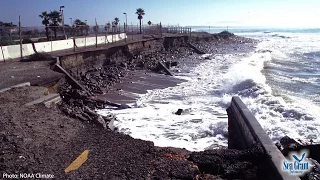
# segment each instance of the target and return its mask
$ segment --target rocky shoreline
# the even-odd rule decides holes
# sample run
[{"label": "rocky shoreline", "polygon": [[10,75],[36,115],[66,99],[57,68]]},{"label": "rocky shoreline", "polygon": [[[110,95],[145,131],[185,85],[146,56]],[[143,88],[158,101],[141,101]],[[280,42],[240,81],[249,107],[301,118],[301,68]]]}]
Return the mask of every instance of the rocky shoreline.
[{"label": "rocky shoreline", "polygon": [[[239,50],[243,44],[250,44],[254,45],[257,41],[251,39],[235,36],[227,31],[222,33],[210,35],[206,33],[200,33],[186,41],[175,42],[171,47],[165,45],[162,51],[154,53],[145,53],[141,52],[129,57],[122,54],[117,54],[114,56],[127,57],[127,58],[120,60],[117,58],[110,57],[110,59],[115,59],[118,61],[107,60],[107,63],[99,69],[90,70],[85,74],[78,78],[79,82],[85,86],[89,91],[95,94],[102,94],[108,92],[108,88],[120,81],[124,77],[128,75],[128,71],[143,70],[158,73],[167,73],[159,64],[160,61],[168,68],[179,65],[178,59],[185,58],[194,54],[205,54],[203,53],[213,54],[222,51],[215,48],[219,46],[238,45],[238,47],[234,47],[235,51]],[[204,152],[196,153],[189,152],[188,156],[170,155],[174,159],[184,159],[196,166],[196,170],[193,169],[189,176],[185,177],[187,173],[181,177],[177,176],[172,177],[191,179],[197,177],[200,179],[214,179],[218,177],[224,179],[232,179],[236,178],[245,179],[254,179],[263,177],[264,171],[256,169],[262,165],[256,165],[262,162],[265,156],[261,148],[257,144],[257,149],[245,151],[227,150],[208,150]],[[111,102],[92,101],[85,93],[78,90],[75,93],[67,81],[61,85],[60,94],[64,97],[70,98],[63,98],[63,103],[60,104],[60,109],[64,112],[83,121],[94,121],[96,125],[114,130],[112,123],[115,117],[113,116],[104,117],[93,112],[96,109],[102,109]],[[287,151],[292,150],[297,150],[285,142],[295,143],[291,140],[287,141],[288,137],[284,137],[281,143],[283,148],[278,147],[285,156]],[[314,176],[319,173],[319,169],[313,169],[315,170],[307,175]],[[243,153],[247,155],[244,161],[238,155]],[[308,144],[301,145],[294,144],[301,149]],[[122,104],[120,108],[130,108]],[[196,172],[203,174],[195,176]],[[71,107],[77,109],[70,111]],[[320,158],[313,155],[316,160]],[[313,161],[318,166],[317,161]]]},{"label": "rocky shoreline", "polygon": [[[106,128],[108,123],[115,117],[103,117],[94,113],[94,109],[102,109],[107,105],[118,105],[111,102],[95,101],[90,98],[90,96],[108,93],[108,89],[118,82],[131,71],[140,70],[144,70],[147,72],[166,73],[159,63],[165,64],[168,68],[179,65],[177,59],[185,58],[196,53],[197,51],[209,53],[214,53],[218,50],[211,48],[218,45],[239,44],[248,44],[257,42],[251,39],[235,36],[232,34],[216,34],[212,35],[205,33],[199,33],[199,35],[192,37],[186,41],[180,41],[174,40],[173,46],[167,46],[165,41],[163,44],[162,51],[154,52],[150,53],[146,52],[140,52],[129,56],[121,51],[114,54],[107,59],[102,67],[88,70],[80,75],[72,74],[80,84],[82,84],[91,94],[86,93],[85,91],[73,88],[69,80],[60,81],[59,92],[62,98],[62,102],[59,106],[62,111],[68,115],[86,122],[91,121],[98,125]],[[190,47],[189,43],[193,44],[195,48]],[[121,108],[126,108],[126,105],[122,105]]]},{"label": "rocky shoreline", "polygon": [[[115,131],[112,122],[115,118],[111,115],[103,117],[94,111],[112,105],[121,108],[131,108],[123,104],[94,100],[90,96],[106,93],[132,71],[141,70],[147,72],[166,73],[158,62],[162,62],[169,68],[179,64],[178,59],[192,55],[197,52],[216,53],[220,50],[212,47],[234,45],[238,46],[236,50],[241,50],[241,45],[246,44],[251,45],[256,42],[253,40],[228,34],[213,34],[200,33],[191,37],[186,41],[180,41],[170,42],[171,47],[164,43],[161,51],[155,52],[143,52],[128,54],[121,51],[112,55],[105,60],[104,66],[98,68],[88,69],[85,73],[72,75],[90,93],[74,87],[68,78],[59,81],[59,91],[62,101],[57,107],[47,108],[42,105],[27,107],[23,105],[35,98],[41,97],[43,88],[34,87],[13,89],[1,94],[0,113],[4,116],[0,117],[0,178],[5,173],[9,174],[24,173],[38,173],[54,175],[54,179],[168,179],[207,179],[263,179],[268,172],[264,170],[263,162],[267,157],[259,144],[248,150],[222,149],[207,150],[200,152],[191,152],[181,148],[161,147],[154,146],[153,142],[139,140]],[[67,173],[62,172],[83,150],[89,150],[89,158],[78,170]],[[289,145],[296,144],[292,141],[283,141],[279,148],[285,155],[286,151],[303,147],[306,145]],[[198,49],[196,50],[189,46],[189,42]]]}]

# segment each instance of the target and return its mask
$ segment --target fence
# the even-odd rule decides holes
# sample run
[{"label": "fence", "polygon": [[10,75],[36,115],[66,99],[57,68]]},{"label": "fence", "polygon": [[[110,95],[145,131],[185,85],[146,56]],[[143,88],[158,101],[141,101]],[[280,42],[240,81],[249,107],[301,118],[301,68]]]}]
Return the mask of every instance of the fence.
[{"label": "fence", "polygon": [[63,26],[17,26],[13,25],[9,27],[5,26],[0,26],[0,61],[8,59],[12,59],[30,55],[36,52],[45,52],[49,53],[63,50],[70,51],[79,51],[87,49],[113,45],[117,43],[123,43],[135,41],[147,38],[160,37],[164,34],[170,33],[171,34],[187,34],[191,33],[191,28],[179,27],[162,27],[161,23],[150,25],[129,24],[131,25],[120,24],[112,26],[102,25],[97,25],[93,26],[87,25],[75,25],[71,26],[67,25]]}]

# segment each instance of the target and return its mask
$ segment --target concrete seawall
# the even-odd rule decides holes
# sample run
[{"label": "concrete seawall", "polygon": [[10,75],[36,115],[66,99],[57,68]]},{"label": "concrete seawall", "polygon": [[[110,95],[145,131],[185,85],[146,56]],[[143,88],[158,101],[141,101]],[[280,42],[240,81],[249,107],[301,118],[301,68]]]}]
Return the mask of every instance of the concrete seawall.
[{"label": "concrete seawall", "polygon": [[[233,97],[230,107],[227,109],[228,115],[228,120],[229,128],[228,126],[229,135],[228,148],[242,150],[251,148],[257,143],[261,144],[268,158],[264,159],[263,167],[258,167],[261,171],[266,171],[264,179],[277,180],[299,180],[300,178],[290,175],[282,171],[282,163],[285,158],[262,128],[260,124],[244,104],[239,97]],[[177,46],[181,43],[188,41],[189,36],[181,36],[179,37],[168,37],[145,40],[130,43],[123,45],[114,46],[107,49],[103,49],[92,51],[81,52],[68,55],[60,56],[60,63],[62,67],[76,75],[80,75],[91,69],[100,67],[111,59],[119,61],[125,57],[129,57],[138,54],[149,53],[153,51],[158,51],[162,49],[167,49],[171,47]]]},{"label": "concrete seawall", "polygon": [[154,53],[158,52],[169,47],[178,46],[183,42],[185,42],[188,40],[188,36],[178,36],[176,37],[168,37],[148,39],[138,41],[129,43],[122,45],[118,45],[104,49],[95,50],[82,52],[78,52],[66,55],[59,56],[60,61],[60,65],[65,69],[72,72],[73,74],[78,75],[92,69],[101,67],[103,64],[108,63],[109,60],[114,60],[118,62],[122,61],[125,59],[130,58],[135,55],[140,55]]},{"label": "concrete seawall", "polygon": [[265,167],[258,167],[262,169],[268,168],[267,178],[266,176],[265,179],[276,180],[299,180],[300,178],[294,176],[290,176],[289,174],[282,171],[282,163],[285,158],[272,141],[263,129],[257,120],[247,108],[244,104],[239,97],[233,97],[230,105],[227,110],[228,116],[228,134],[229,132],[228,147],[230,149],[240,149],[238,150],[246,149],[252,147],[255,143],[260,143],[267,154],[269,158],[265,158]]}]

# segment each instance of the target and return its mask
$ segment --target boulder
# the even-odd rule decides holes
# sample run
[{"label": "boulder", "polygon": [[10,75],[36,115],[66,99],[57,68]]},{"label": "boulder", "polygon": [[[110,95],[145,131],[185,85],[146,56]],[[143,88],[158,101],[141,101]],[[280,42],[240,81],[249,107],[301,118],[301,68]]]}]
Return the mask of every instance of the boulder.
[{"label": "boulder", "polygon": [[171,66],[178,66],[179,63],[176,61],[172,62],[171,61]]},{"label": "boulder", "polygon": [[280,143],[283,149],[292,149],[297,148],[303,145],[303,144],[294,139],[287,136],[284,136],[284,137],[280,139]]},{"label": "boulder", "polygon": [[181,115],[183,111],[183,109],[178,109],[176,113],[174,114],[178,115]]}]

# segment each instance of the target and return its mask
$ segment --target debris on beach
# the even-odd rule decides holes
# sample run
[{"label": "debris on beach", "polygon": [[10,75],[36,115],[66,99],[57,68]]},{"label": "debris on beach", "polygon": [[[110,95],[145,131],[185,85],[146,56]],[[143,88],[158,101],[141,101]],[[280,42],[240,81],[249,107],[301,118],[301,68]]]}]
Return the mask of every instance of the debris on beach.
[{"label": "debris on beach", "polygon": [[[106,93],[110,87],[114,85],[127,75],[129,71],[139,70],[143,70],[173,75],[169,68],[178,65],[178,63],[175,59],[185,58],[194,53],[202,54],[205,52],[212,53],[211,49],[213,45],[231,43],[250,42],[250,39],[235,36],[230,34],[227,39],[225,38],[226,34],[201,34],[188,37],[188,40],[182,38],[166,37],[163,41],[156,42],[157,44],[154,51],[133,50],[132,52],[125,51],[120,48],[104,60],[102,66],[86,67],[85,72],[77,73],[68,72],[73,79],[80,84],[83,90],[75,89],[70,85],[73,83],[67,80],[60,82],[59,91],[62,101],[59,106],[67,115],[74,117],[87,122],[93,122],[101,127],[108,128],[108,123],[113,120],[113,117],[101,117],[93,113],[97,109],[101,109],[110,106],[120,107],[120,105],[107,101],[103,102],[90,99],[88,92],[92,96]],[[191,43],[193,47],[189,47]]]},{"label": "debris on beach", "polygon": [[183,109],[178,109],[176,113],[174,114],[178,115],[181,115],[183,111]]}]

